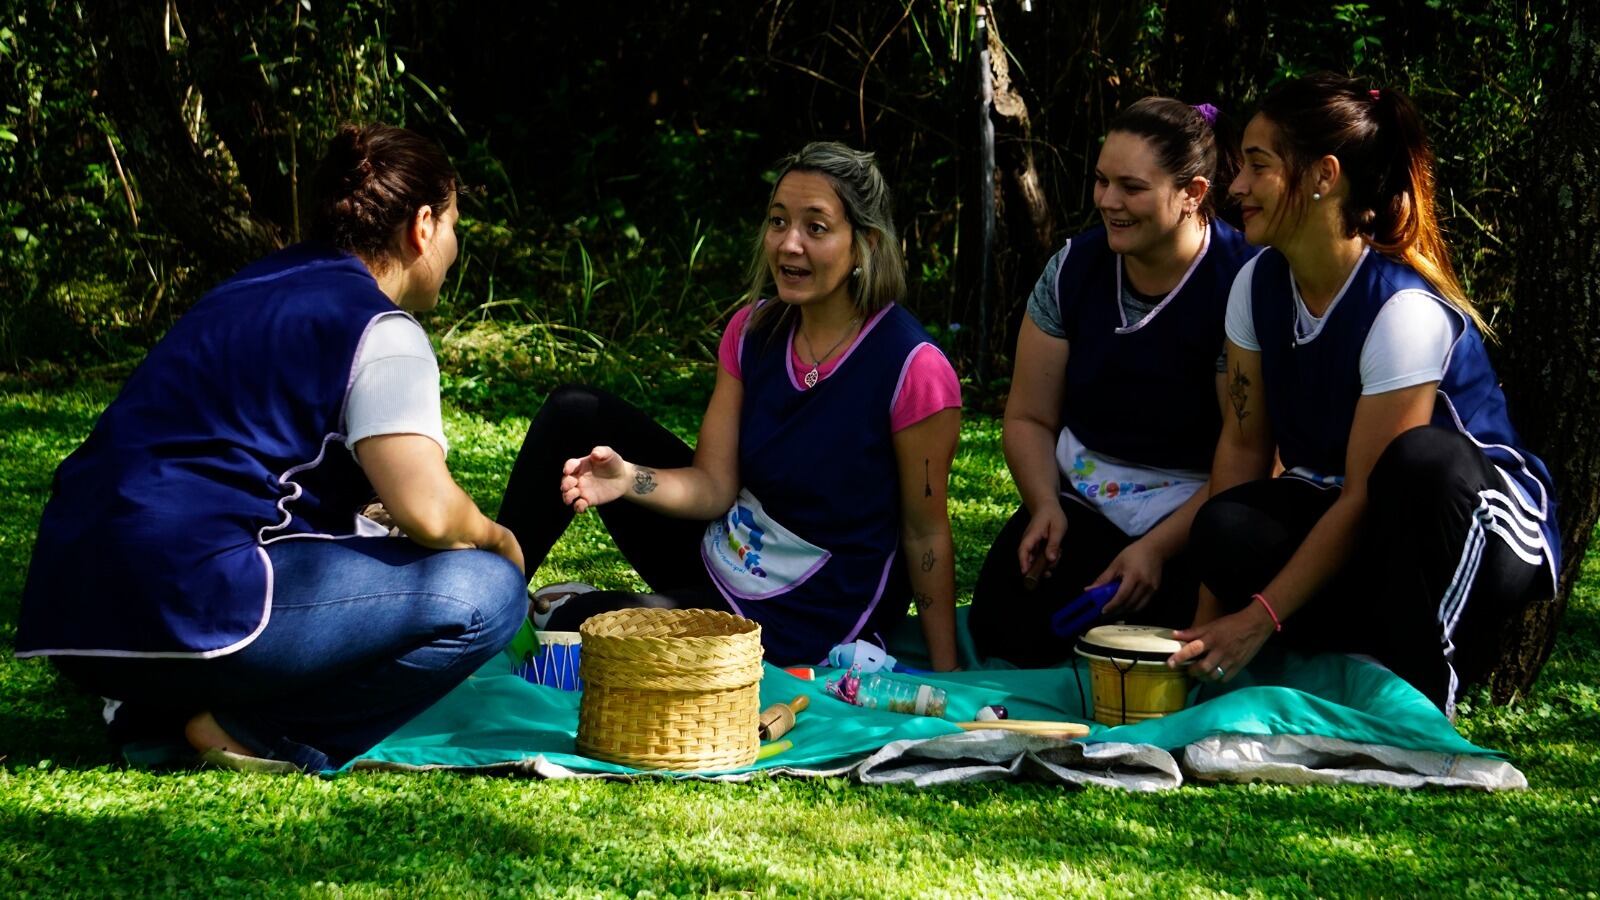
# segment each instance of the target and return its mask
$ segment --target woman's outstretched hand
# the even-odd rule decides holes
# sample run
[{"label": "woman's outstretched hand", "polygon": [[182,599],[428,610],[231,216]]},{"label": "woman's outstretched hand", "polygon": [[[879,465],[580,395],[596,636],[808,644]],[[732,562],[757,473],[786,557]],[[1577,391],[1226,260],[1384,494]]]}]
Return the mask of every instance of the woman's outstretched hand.
[{"label": "woman's outstretched hand", "polygon": [[624,494],[635,479],[632,466],[610,447],[597,446],[585,457],[570,459],[565,462],[560,487],[563,502],[578,512],[616,500]]}]

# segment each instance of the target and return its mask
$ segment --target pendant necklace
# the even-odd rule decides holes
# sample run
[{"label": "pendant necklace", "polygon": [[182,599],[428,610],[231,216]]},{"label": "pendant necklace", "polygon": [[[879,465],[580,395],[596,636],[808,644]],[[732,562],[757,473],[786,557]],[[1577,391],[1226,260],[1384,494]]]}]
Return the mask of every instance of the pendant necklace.
[{"label": "pendant necklace", "polygon": [[815,356],[811,342],[802,329],[797,329],[806,343],[807,355],[812,357],[812,368],[804,374],[803,381],[808,389],[815,387],[819,380],[819,369],[821,364],[837,350],[847,340],[853,335],[855,324],[859,321],[859,317],[854,317],[848,323],[843,337],[838,341],[825,353],[819,357]]}]

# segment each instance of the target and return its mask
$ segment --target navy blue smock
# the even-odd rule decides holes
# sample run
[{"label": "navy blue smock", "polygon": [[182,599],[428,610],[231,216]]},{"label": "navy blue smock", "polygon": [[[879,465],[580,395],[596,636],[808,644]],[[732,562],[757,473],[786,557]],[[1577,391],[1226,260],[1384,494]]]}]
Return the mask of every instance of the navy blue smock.
[{"label": "navy blue smock", "polygon": [[833,645],[887,630],[907,613],[911,588],[903,566],[897,565],[901,517],[900,483],[890,415],[906,368],[917,346],[934,342],[912,315],[893,304],[867,323],[861,338],[828,376],[808,390],[791,363],[793,333],[747,332],[742,339],[743,400],[739,433],[740,497],[728,514],[710,526],[701,553],[715,584],[738,613],[760,623],[769,661],[785,663],[820,663]]},{"label": "navy blue smock", "polygon": [[1444,377],[1438,386],[1431,425],[1459,431],[1471,439],[1514,486],[1515,502],[1500,504],[1531,537],[1535,529],[1541,535],[1551,578],[1559,571],[1560,541],[1556,523],[1554,485],[1544,462],[1524,448],[1507,414],[1505,399],[1476,324],[1447,301],[1412,267],[1375,251],[1368,251],[1314,339],[1299,344],[1295,336],[1296,306],[1292,278],[1286,258],[1273,248],[1258,256],[1250,283],[1251,312],[1260,350],[1267,411],[1284,468],[1302,468],[1321,476],[1342,476],[1357,403],[1361,396],[1360,357],[1371,327],[1384,305],[1399,292],[1421,291],[1445,307],[1458,322],[1458,336],[1445,361]]},{"label": "navy blue smock", "polygon": [[272,605],[272,569],[263,545],[273,540],[304,535],[342,536],[355,533],[357,511],[373,498],[373,489],[342,443],[344,407],[360,342],[375,319],[404,314],[382,292],[360,259],[327,247],[303,243],[252,264],[202,298],[147,355],[81,446],[57,468],[24,591],[17,640],[18,655],[217,656],[236,651],[265,629]]},{"label": "navy blue smock", "polygon": [[1125,322],[1122,301],[1122,259],[1109,248],[1104,226],[1073,237],[1057,274],[1056,295],[1069,348],[1061,421],[1084,445],[1100,454],[1149,467],[1209,472],[1221,423],[1216,391],[1216,363],[1223,347],[1225,315],[1230,288],[1238,271],[1256,252],[1231,225],[1212,219],[1207,247],[1177,287],[1140,322]]}]

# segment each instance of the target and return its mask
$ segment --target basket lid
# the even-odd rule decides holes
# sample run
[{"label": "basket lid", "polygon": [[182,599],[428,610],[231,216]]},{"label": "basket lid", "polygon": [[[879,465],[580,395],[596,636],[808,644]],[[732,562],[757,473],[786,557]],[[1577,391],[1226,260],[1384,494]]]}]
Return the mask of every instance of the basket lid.
[{"label": "basket lid", "polygon": [[1164,664],[1171,655],[1184,645],[1172,637],[1173,629],[1158,626],[1113,624],[1095,627],[1086,632],[1077,642],[1076,653],[1087,658],[1103,658]]}]

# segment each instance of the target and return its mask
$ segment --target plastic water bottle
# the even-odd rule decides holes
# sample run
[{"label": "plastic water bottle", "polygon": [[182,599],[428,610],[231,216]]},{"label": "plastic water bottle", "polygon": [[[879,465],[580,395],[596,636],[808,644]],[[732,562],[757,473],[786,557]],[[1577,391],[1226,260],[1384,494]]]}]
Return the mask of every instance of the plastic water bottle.
[{"label": "plastic water bottle", "polygon": [[868,674],[861,677],[857,701],[858,705],[865,708],[880,709],[899,713],[943,717],[946,710],[946,694],[943,689],[926,684],[894,678],[878,674]]}]

